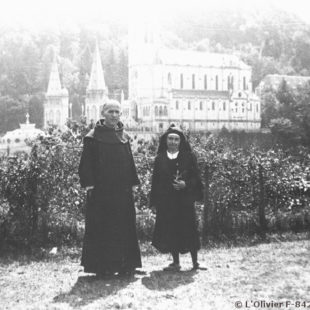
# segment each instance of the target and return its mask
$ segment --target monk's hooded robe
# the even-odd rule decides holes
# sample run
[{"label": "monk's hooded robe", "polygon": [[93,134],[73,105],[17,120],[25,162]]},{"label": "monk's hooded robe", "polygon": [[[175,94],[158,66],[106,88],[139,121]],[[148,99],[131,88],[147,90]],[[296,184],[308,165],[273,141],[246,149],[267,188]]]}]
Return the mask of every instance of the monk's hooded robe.
[{"label": "monk's hooded robe", "polygon": [[109,271],[116,272],[133,269],[141,266],[141,259],[136,230],[136,217],[132,191],[132,186],[140,184],[139,183],[129,141],[129,137],[124,131],[123,124],[119,122],[116,129],[108,127],[104,125],[104,120],[99,120],[94,128],[85,136],[83,150],[79,167],[80,182],[82,187],[94,186],[94,189],[89,191],[87,197],[86,210],[85,233],[83,245],[81,266],[84,266],[84,272],[99,273]]}]

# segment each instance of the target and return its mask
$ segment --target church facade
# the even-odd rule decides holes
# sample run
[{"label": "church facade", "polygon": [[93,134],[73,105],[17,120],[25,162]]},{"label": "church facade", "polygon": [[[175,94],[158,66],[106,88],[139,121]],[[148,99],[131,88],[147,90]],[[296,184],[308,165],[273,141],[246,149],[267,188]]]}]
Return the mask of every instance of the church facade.
[{"label": "church facade", "polygon": [[259,99],[252,90],[252,71],[250,67],[234,55],[199,52],[162,48],[159,37],[154,25],[147,25],[143,27],[137,27],[130,30],[129,35],[129,96],[128,101],[124,103],[124,112],[126,116],[132,116],[138,123],[140,128],[147,130],[158,132],[167,128],[170,123],[175,123],[193,131],[208,131],[219,130],[224,127],[229,130],[259,131],[261,124],[261,107]]}]

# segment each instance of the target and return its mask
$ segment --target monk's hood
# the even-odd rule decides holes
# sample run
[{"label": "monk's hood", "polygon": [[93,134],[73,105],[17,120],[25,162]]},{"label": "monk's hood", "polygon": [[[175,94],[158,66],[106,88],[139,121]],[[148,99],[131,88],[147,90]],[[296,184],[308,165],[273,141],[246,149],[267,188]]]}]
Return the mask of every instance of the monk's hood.
[{"label": "monk's hood", "polygon": [[123,143],[127,143],[130,139],[128,135],[124,130],[124,126],[122,122],[118,122],[117,127],[115,128],[111,128],[106,126],[104,122],[104,119],[100,119],[96,124],[94,129],[91,130],[86,136],[86,137],[94,139],[104,143],[114,144]]}]

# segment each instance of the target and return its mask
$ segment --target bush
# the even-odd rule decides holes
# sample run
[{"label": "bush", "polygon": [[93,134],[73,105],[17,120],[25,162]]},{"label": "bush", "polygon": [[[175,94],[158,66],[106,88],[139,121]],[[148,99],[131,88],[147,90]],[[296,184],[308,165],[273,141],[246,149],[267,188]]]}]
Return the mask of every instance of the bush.
[{"label": "bush", "polygon": [[[225,132],[219,135],[203,134],[196,135],[188,133],[193,150],[198,158],[198,164],[208,195],[205,207],[198,203],[197,210],[200,231],[213,237],[224,235],[231,238],[245,234],[250,235],[260,232],[265,219],[266,231],[298,231],[310,228],[309,191],[303,187],[304,173],[310,162],[308,149],[299,147],[292,150],[284,150],[278,147],[270,149],[247,143],[244,149],[235,144],[236,137],[232,138]],[[67,132],[61,133],[51,127],[49,136],[40,138],[33,143],[31,153],[27,155],[21,153],[9,158],[0,157],[0,242],[27,246],[31,245],[68,244],[82,241],[84,225],[85,192],[79,187],[78,168],[82,147],[82,138],[88,130],[83,124],[71,123]],[[135,204],[137,211],[137,232],[141,240],[150,240],[154,226],[155,215],[149,204],[149,196],[154,158],[156,153],[158,138],[151,141],[138,140],[133,151],[141,184],[134,191]]]}]

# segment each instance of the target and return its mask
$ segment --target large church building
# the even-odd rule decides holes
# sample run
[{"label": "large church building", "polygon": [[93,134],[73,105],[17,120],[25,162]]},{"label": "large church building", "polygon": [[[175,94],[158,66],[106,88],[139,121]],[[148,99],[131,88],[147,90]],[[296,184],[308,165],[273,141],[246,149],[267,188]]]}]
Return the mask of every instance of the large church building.
[{"label": "large church building", "polygon": [[129,31],[129,94],[128,102],[124,104],[124,115],[132,115],[138,123],[140,128],[157,132],[167,128],[170,123],[175,123],[193,131],[209,131],[224,129],[232,130],[259,131],[261,124],[261,107],[259,99],[252,90],[252,69],[236,56],[228,54],[210,53],[187,50],[168,49],[162,46],[158,30],[151,23],[143,27],[132,27]]}]

